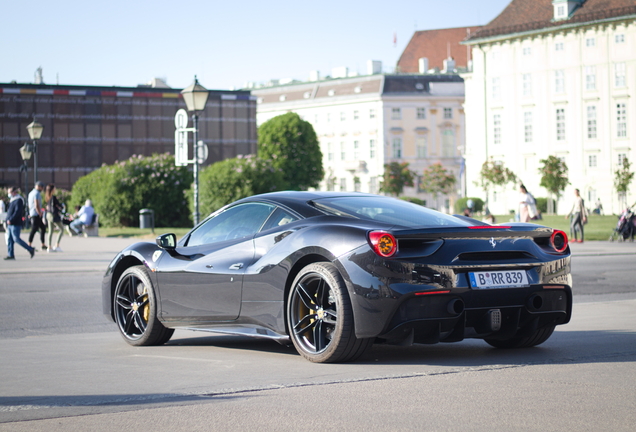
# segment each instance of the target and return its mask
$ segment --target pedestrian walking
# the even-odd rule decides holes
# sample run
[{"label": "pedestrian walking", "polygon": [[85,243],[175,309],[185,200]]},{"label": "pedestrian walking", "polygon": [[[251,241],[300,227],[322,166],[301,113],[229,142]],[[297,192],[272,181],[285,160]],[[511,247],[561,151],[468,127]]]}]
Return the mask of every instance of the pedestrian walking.
[{"label": "pedestrian walking", "polygon": [[40,234],[41,246],[42,251],[47,249],[45,239],[46,227],[43,220],[44,212],[42,204],[42,197],[41,193],[44,188],[44,182],[38,181],[35,185],[33,190],[28,194],[28,201],[29,215],[31,222],[31,230],[28,241],[29,246],[32,247],[33,239],[38,230]]},{"label": "pedestrian walking", "polygon": [[522,183],[520,186],[520,201],[519,208],[520,222],[528,222],[537,216],[536,205],[534,197],[527,190],[525,186]]},{"label": "pedestrian walking", "polygon": [[14,244],[17,243],[28,251],[32,259],[36,249],[30,246],[20,238],[20,234],[23,222],[24,209],[25,207],[23,198],[19,195],[17,187],[11,187],[9,190],[9,197],[10,201],[8,211],[7,210],[6,222],[8,237],[7,247],[8,253],[4,260],[15,260],[14,248]]},{"label": "pedestrian walking", "polygon": [[[48,252],[61,252],[59,245],[64,232],[64,228],[62,218],[63,207],[62,205],[54,194],[55,190],[55,184],[47,184],[45,195],[46,201],[46,215],[48,230]],[[59,231],[54,247],[52,242],[54,231],[57,226]]]},{"label": "pedestrian walking", "polygon": [[[584,243],[584,230],[583,226],[587,223],[587,212],[585,208],[584,201],[580,194],[579,188],[574,190],[575,198],[571,210],[565,218],[571,218],[571,233],[574,238],[572,242]],[[580,240],[578,238],[580,232]]]}]

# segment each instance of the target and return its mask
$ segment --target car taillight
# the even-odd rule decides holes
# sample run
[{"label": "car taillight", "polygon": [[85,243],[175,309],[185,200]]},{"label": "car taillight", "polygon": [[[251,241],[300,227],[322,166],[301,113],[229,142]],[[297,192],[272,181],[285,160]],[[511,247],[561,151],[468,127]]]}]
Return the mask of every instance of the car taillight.
[{"label": "car taillight", "polygon": [[567,235],[565,232],[558,230],[554,230],[550,238],[550,244],[555,251],[561,253],[567,248],[568,244],[568,240]]},{"label": "car taillight", "polygon": [[397,242],[395,238],[392,234],[382,231],[371,231],[369,234],[369,241],[375,253],[383,257],[390,257],[394,255],[397,251]]}]

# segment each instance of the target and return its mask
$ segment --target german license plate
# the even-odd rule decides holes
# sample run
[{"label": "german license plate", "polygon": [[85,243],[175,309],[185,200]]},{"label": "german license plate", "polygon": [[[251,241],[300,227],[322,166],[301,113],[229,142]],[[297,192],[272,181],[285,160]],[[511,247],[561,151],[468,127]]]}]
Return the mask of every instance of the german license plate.
[{"label": "german license plate", "polygon": [[486,289],[509,288],[525,287],[529,285],[526,271],[515,270],[513,271],[503,271],[481,272],[473,272],[469,273],[469,277],[472,289]]}]

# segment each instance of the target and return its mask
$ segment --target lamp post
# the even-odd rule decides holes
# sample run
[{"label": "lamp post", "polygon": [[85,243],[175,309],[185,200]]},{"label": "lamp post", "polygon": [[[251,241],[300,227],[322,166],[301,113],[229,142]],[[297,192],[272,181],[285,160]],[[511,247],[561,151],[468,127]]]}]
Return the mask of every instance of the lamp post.
[{"label": "lamp post", "polygon": [[195,74],[194,83],[181,91],[188,111],[192,113],[194,128],[194,165],[193,169],[194,179],[194,226],[198,225],[199,221],[199,195],[198,186],[199,180],[198,143],[199,139],[198,120],[198,112],[204,110],[209,95],[209,91],[199,84],[199,83]]},{"label": "lamp post", "polygon": [[24,163],[20,167],[20,171],[25,173],[25,182],[24,189],[27,194],[29,192],[28,187],[28,161],[31,157],[33,153],[33,146],[29,143],[25,143],[19,150]]},{"label": "lamp post", "polygon": [[30,137],[33,142],[32,152],[34,156],[34,185],[37,181],[38,174],[37,170],[38,166],[37,161],[37,140],[41,139],[42,133],[44,128],[43,125],[38,122],[34,119],[32,123],[31,123],[26,127]]}]

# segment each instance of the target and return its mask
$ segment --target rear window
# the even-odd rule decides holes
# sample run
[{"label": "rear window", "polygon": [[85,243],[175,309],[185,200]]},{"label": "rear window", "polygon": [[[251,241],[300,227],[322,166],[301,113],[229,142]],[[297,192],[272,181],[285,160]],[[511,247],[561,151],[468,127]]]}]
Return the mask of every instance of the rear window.
[{"label": "rear window", "polygon": [[329,214],[346,217],[369,220],[398,225],[408,228],[418,228],[448,226],[471,226],[468,222],[412,203],[397,199],[389,198],[361,196],[335,197],[317,199],[313,201],[315,207]]}]

